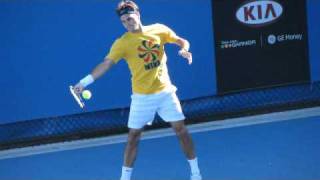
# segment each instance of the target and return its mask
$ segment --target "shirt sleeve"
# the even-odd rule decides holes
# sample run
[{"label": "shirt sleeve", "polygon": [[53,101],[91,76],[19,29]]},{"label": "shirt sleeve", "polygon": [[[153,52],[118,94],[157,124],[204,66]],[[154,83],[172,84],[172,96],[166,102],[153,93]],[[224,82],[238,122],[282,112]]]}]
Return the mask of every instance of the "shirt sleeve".
[{"label": "shirt sleeve", "polygon": [[119,38],[118,40],[115,41],[112,46],[107,56],[106,57],[111,60],[115,63],[118,63],[124,56],[124,47],[121,42]]},{"label": "shirt sleeve", "polygon": [[177,41],[178,37],[174,31],[165,25],[161,24],[161,26],[164,32],[164,39],[166,43],[173,43]]}]

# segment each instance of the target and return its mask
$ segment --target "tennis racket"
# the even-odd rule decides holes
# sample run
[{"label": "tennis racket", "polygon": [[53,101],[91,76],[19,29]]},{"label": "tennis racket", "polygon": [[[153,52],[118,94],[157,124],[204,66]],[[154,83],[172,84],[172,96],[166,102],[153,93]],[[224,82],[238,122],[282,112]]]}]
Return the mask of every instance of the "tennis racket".
[{"label": "tennis racket", "polygon": [[78,104],[79,104],[80,108],[84,108],[85,105],[83,100],[80,95],[77,94],[74,90],[73,86],[69,86],[69,88],[70,92]]}]

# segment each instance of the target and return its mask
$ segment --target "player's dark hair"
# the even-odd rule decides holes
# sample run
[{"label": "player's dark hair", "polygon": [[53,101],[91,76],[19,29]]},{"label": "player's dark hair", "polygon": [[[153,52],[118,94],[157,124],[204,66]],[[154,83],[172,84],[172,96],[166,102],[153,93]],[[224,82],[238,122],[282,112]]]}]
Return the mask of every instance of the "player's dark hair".
[{"label": "player's dark hair", "polygon": [[139,13],[139,9],[138,5],[134,2],[130,0],[124,0],[122,1],[121,1],[118,5],[116,9],[116,12],[119,17],[125,14],[138,13]]}]

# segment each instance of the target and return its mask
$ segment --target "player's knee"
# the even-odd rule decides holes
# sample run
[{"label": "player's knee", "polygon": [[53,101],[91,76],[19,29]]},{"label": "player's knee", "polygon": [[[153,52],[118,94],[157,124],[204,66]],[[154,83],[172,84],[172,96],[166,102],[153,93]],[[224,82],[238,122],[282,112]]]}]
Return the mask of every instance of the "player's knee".
[{"label": "player's knee", "polygon": [[136,144],[139,140],[141,135],[141,131],[139,130],[130,130],[128,134],[128,143],[131,144]]},{"label": "player's knee", "polygon": [[182,124],[178,124],[173,126],[173,127],[175,131],[178,136],[183,136],[187,134],[188,133],[187,129],[183,123]]}]

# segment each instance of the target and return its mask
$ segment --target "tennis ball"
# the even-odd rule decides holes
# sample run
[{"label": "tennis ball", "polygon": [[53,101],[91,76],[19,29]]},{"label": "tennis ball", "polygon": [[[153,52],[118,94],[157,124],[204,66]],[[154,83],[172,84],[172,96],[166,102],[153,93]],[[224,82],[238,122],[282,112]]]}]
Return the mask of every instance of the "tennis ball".
[{"label": "tennis ball", "polygon": [[82,92],[82,96],[85,100],[89,100],[90,99],[92,95],[90,91],[89,90],[85,90]]}]

